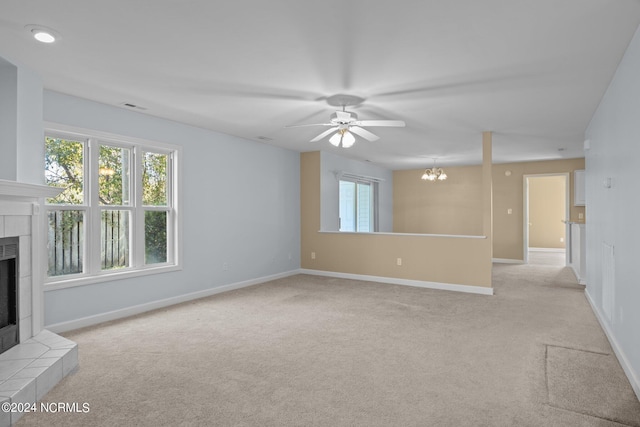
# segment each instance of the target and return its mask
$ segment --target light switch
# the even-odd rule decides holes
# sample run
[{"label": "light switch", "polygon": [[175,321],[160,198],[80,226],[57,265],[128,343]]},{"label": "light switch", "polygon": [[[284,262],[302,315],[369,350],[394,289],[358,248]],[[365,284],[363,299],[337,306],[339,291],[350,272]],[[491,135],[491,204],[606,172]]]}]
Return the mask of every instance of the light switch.
[{"label": "light switch", "polygon": [[507,214],[510,215],[512,214],[512,209],[510,208],[508,209],[507,210]]}]

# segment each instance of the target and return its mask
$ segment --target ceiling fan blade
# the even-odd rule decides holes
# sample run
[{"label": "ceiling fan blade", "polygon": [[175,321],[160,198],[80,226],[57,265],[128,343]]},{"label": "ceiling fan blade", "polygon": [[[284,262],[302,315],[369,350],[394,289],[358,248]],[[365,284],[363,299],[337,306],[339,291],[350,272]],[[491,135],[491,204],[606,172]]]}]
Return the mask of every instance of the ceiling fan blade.
[{"label": "ceiling fan blade", "polygon": [[352,132],[360,136],[369,141],[374,141],[379,139],[379,137],[365,129],[358,126],[352,126],[348,129]]},{"label": "ceiling fan blade", "polygon": [[334,126],[334,124],[330,123],[319,123],[315,124],[308,124],[294,125],[290,125],[283,127],[286,128],[296,128],[301,127],[320,126]]},{"label": "ceiling fan blade", "polygon": [[309,141],[312,142],[316,142],[322,139],[333,132],[337,131],[339,128],[340,127],[336,127],[329,129],[320,134],[311,140]]},{"label": "ceiling fan blade", "polygon": [[337,111],[336,114],[336,118],[341,121],[346,121],[350,119],[351,118],[351,114],[349,112],[343,111]]},{"label": "ceiling fan blade", "polygon": [[364,120],[362,121],[356,121],[354,124],[358,126],[376,126],[397,127],[405,127],[405,122],[401,120]]}]

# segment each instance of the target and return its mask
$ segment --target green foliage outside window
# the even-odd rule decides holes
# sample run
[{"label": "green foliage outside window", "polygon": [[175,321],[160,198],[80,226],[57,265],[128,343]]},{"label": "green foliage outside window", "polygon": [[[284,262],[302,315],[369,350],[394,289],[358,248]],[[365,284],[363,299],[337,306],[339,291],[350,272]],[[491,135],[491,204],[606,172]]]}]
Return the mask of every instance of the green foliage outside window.
[{"label": "green foliage outside window", "polygon": [[130,167],[130,150],[124,148],[102,145],[100,144],[98,177],[99,185],[99,201],[101,205],[130,205],[129,191],[130,185],[130,175],[129,171]]},{"label": "green foliage outside window", "polygon": [[45,177],[46,183],[50,186],[67,189],[54,199],[48,199],[48,203],[55,204],[84,204],[84,171],[83,167],[84,161],[84,146],[82,142],[46,137],[45,140]]},{"label": "green foliage outside window", "polygon": [[[66,205],[91,205],[85,197],[85,146],[83,142],[51,137],[45,137],[45,177],[47,185],[65,188],[65,191],[55,198],[47,200],[49,204]],[[100,144],[98,156],[98,170],[91,171],[98,174],[98,201],[101,206],[131,206],[133,202],[131,188],[132,149],[105,145]],[[149,207],[168,207],[168,155],[151,152],[141,152],[142,158],[142,205]],[[168,212],[164,210],[160,211],[145,210],[144,218],[145,238],[145,264],[163,263],[167,261],[167,228]],[[104,253],[112,253],[111,245],[116,245],[120,240],[120,247],[128,247],[128,222],[112,220],[112,215],[101,214],[103,264],[107,265],[114,260],[106,260]],[[50,220],[50,235],[52,239],[59,235],[67,235],[69,230],[80,230],[83,215],[65,215],[56,221]],[[59,257],[62,251],[69,251],[66,239],[63,247],[51,251],[50,258]],[[118,261],[115,265],[126,267],[127,263]],[[67,273],[54,273],[50,270],[50,275]],[[105,251],[105,238],[107,245]]]},{"label": "green foliage outside window", "polygon": [[[143,190],[142,201],[145,206],[167,206],[167,155],[149,152],[143,153],[143,165],[142,186]],[[145,211],[145,264],[163,263],[167,261],[167,213],[164,211]]]},{"label": "green foliage outside window", "polygon": [[167,155],[149,152],[145,152],[143,156],[143,174],[142,178],[143,182],[143,205],[148,206],[166,206],[167,202]]}]

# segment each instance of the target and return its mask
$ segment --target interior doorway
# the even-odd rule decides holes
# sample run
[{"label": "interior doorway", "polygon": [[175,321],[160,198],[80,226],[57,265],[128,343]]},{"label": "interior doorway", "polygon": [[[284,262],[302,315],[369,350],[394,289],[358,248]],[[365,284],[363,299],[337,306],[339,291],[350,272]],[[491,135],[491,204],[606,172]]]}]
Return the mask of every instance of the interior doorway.
[{"label": "interior doorway", "polygon": [[525,263],[551,265],[566,265],[567,253],[568,248],[567,239],[568,234],[567,225],[570,210],[569,201],[569,173],[550,174],[524,175],[524,259]]}]

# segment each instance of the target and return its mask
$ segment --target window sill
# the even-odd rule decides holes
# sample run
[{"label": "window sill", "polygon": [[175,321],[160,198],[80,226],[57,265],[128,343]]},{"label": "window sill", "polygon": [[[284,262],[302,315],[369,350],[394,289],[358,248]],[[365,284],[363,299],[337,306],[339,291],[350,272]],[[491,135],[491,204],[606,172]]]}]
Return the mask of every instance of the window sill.
[{"label": "window sill", "polygon": [[43,288],[44,292],[80,286],[90,285],[105,282],[109,282],[156,274],[178,271],[182,270],[181,265],[163,265],[161,266],[147,267],[142,269],[130,270],[119,272],[109,272],[97,275],[87,276],[89,275],[80,275],[63,279],[57,278],[46,280]]}]

